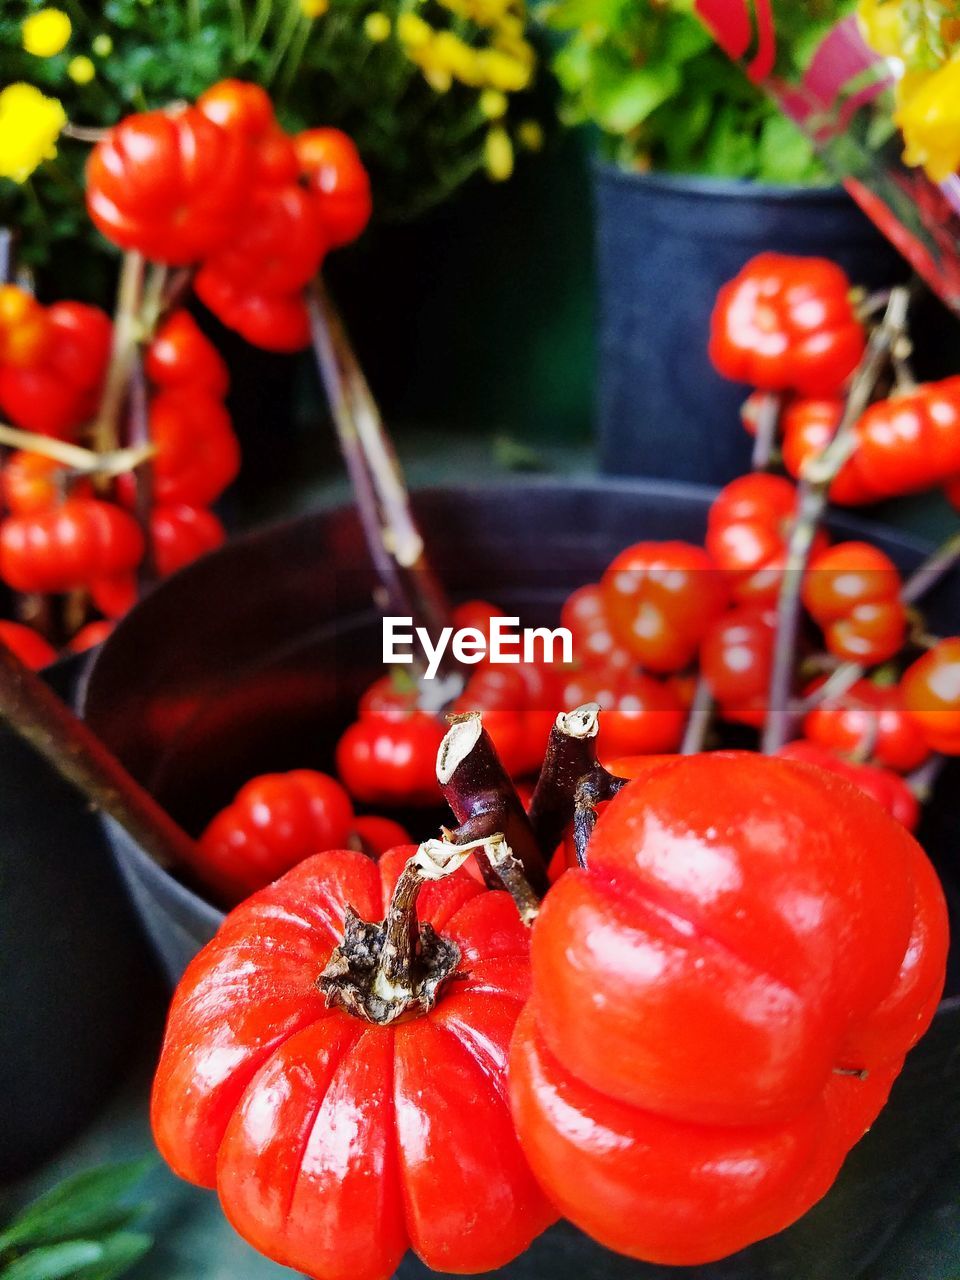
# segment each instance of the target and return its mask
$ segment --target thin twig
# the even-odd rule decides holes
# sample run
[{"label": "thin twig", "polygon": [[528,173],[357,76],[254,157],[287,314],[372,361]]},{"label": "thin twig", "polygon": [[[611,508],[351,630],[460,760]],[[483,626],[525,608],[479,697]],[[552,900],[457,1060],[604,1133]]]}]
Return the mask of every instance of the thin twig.
[{"label": "thin twig", "polygon": [[712,719],[714,707],[714,700],[712,690],[706,678],[701,673],[697,681],[683,740],[680,749],[680,755],[695,755],[703,750],[705,741]]},{"label": "thin twig", "polygon": [[80,475],[98,475],[112,477],[131,470],[153,455],[154,447],[148,443],[102,453],[4,424],[0,424],[0,443],[19,450],[49,458]]},{"label": "thin twig", "polygon": [[152,458],[156,448],[151,442],[146,382],[141,354],[138,347],[135,353],[131,374],[129,401],[129,437],[131,446],[141,451],[142,459],[134,470],[135,492],[135,516],[143,536],[145,549],[137,573],[138,594],[142,596],[155,582],[157,574],[151,517],[154,505],[154,492]]},{"label": "thin twig", "polygon": [[99,409],[92,431],[92,441],[95,451],[104,453],[114,451],[119,443],[119,418],[126,397],[131,369],[139,337],[139,312],[144,273],[144,258],[137,251],[128,251],[124,256],[119,285],[114,321],[111,356]]},{"label": "thin twig", "polygon": [[[312,331],[320,369],[332,405],[337,405],[336,423],[342,446],[358,453],[376,497],[380,543],[410,584],[417,614],[434,636],[449,624],[450,604],[427,556],[424,541],[412,512],[409,494],[396,452],[333,303],[319,276],[307,292]],[[345,446],[343,432],[349,438]]]},{"label": "thin twig", "polygon": [[776,442],[783,401],[783,396],[777,393],[769,392],[760,397],[754,422],[755,428],[755,436],[751,464],[754,471],[764,471],[769,467]]},{"label": "thin twig", "polygon": [[39,752],[57,772],[80,791],[92,807],[113,819],[146,853],[163,866],[196,866],[197,852],[193,841],[133,778],[83,721],[79,720],[36,674],[28,670],[10,650],[0,643],[0,717]]},{"label": "thin twig", "polygon": [[587,703],[573,711],[559,714],[549,738],[543,766],[529,808],[529,818],[542,856],[548,863],[573,818],[576,789],[581,779],[597,766],[596,742],[599,726],[600,706],[595,703]]},{"label": "thin twig", "polygon": [[856,425],[869,403],[881,374],[888,363],[893,349],[903,333],[911,294],[907,287],[900,286],[892,290],[883,322],[874,330],[851,386],[840,425],[832,440],[821,454],[810,459],[804,468],[798,490],[797,511],[790,537],[780,590],[776,636],[768,700],[768,712],[762,742],[763,753],[773,754],[785,744],[792,731],[791,691],[797,642],[802,612],[802,588],[817,531],[827,506],[830,485],[855,450],[857,443]]}]

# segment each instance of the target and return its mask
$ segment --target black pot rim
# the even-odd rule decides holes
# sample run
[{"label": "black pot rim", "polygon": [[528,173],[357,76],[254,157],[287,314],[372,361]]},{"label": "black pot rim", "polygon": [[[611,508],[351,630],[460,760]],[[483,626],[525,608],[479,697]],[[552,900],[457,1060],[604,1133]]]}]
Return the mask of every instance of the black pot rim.
[{"label": "black pot rim", "polygon": [[[662,496],[665,492],[679,499],[710,503],[718,491],[711,486],[664,480],[634,479],[613,480],[599,477],[560,478],[544,476],[499,479],[495,482],[475,482],[458,485],[454,491],[481,497],[485,494],[501,493],[506,488],[518,491],[556,489],[596,492],[616,492],[623,495],[639,497],[656,492]],[[161,879],[180,903],[199,913],[214,927],[219,927],[227,914],[151,859],[138,845],[132,850],[147,877]],[[269,523],[242,534],[202,558],[205,563],[212,558],[229,554],[241,545],[254,546],[315,516],[349,507],[350,503],[331,503],[316,509]],[[112,635],[91,656],[77,682],[76,705],[81,716],[85,716],[90,676],[100,649],[110,644]],[[413,499],[448,498],[452,492],[450,486],[427,486],[412,490]],[[901,543],[921,557],[932,549],[924,540],[896,531]],[[859,517],[849,517],[844,511],[844,520],[853,533],[861,532],[865,536],[876,529],[876,523]],[[193,566],[189,565],[159,585],[154,591],[166,591],[183,575],[189,575]],[[960,1008],[959,994],[940,1001],[938,1014]],[[113,634],[119,634],[126,621],[125,617],[118,622]]]},{"label": "black pot rim", "polygon": [[658,189],[680,196],[714,199],[727,201],[760,200],[771,203],[801,204],[805,202],[818,205],[847,203],[851,199],[842,185],[771,184],[748,179],[723,178],[694,173],[673,173],[656,170],[644,171],[629,170],[598,157],[593,164],[595,174],[604,180],[628,186],[640,186]]}]

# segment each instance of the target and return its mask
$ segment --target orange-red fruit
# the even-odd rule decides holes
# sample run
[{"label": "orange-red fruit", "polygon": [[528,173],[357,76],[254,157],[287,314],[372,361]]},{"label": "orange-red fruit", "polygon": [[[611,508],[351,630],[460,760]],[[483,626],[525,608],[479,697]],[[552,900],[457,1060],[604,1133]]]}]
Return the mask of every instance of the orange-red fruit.
[{"label": "orange-red fruit", "polygon": [[521,1144],[538,1178],[563,1213],[602,1244],[639,1259],[672,1266],[697,1265],[728,1255],[791,1224],[827,1192],[849,1149],[877,1116],[907,1052],[930,1024],[942,992],[948,941],[945,902],[936,874],[917,842],[870,799],[843,780],[805,765],[743,753],[716,753],[658,761],[611,802],[597,821],[586,870],[569,870],[550,891],[532,932],[533,996],[515,1032],[511,1055],[511,1096]]}]

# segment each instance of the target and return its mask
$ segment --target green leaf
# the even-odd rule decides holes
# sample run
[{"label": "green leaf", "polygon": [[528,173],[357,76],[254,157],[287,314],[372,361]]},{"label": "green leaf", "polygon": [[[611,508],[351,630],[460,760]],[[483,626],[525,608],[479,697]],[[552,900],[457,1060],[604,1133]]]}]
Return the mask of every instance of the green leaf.
[{"label": "green leaf", "polygon": [[89,1170],[67,1179],[22,1211],[0,1236],[0,1253],[25,1244],[49,1244],[102,1233],[129,1222],[138,1211],[117,1203],[141,1181],[155,1162],[149,1157]]},{"label": "green leaf", "polygon": [[113,1235],[102,1241],[103,1253],[99,1261],[92,1266],[85,1267],[76,1273],[76,1280],[110,1280],[125,1273],[150,1250],[153,1244],[152,1237],[144,1233],[122,1232]]},{"label": "green leaf", "polygon": [[795,183],[805,181],[816,162],[815,154],[808,140],[792,122],[783,117],[773,116],[764,122],[760,135],[758,175],[764,180],[781,183]]},{"label": "green leaf", "polygon": [[59,1280],[66,1277],[74,1277],[81,1273],[82,1269],[103,1262],[105,1247],[97,1241],[81,1240],[63,1243],[35,1250],[16,1260],[0,1270],[0,1280]]},{"label": "green leaf", "polygon": [[641,124],[659,106],[671,97],[679,86],[681,77],[678,69],[670,65],[658,65],[633,70],[623,78],[609,81],[598,88],[596,99],[598,111],[598,121],[603,128],[614,133],[628,133]]}]

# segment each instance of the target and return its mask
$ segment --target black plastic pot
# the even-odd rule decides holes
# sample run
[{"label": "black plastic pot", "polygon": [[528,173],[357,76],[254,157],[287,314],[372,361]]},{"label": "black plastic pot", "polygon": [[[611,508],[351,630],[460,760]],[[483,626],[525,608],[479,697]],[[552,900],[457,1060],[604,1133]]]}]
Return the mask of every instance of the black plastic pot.
[{"label": "black plastic pot", "polygon": [[[87,681],[83,706],[91,724],[186,826],[195,831],[254,773],[299,765],[329,767],[334,740],[379,661],[380,628],[370,604],[371,579],[354,513],[340,510],[318,514],[238,540],[162,586],[127,616],[104,647]],[[716,1266],[682,1270],[651,1267],[613,1256],[566,1224],[547,1232],[525,1256],[498,1274],[510,1280],[680,1280],[853,1280],[889,1238],[960,1137],[959,1000],[951,997],[942,1004],[933,1029],[912,1055],[883,1117],[853,1154],[828,1198],[794,1228]],[[637,538],[702,538],[711,494],[706,490],[660,483],[528,485],[418,494],[416,506],[444,577],[456,597],[482,594],[516,610],[531,624],[555,619],[565,592],[596,577],[618,550]],[[114,849],[145,924],[173,978],[218,925],[219,912],[114,830]],[[960,792],[956,768],[944,774],[922,835],[952,894]],[[897,535],[847,519],[837,522],[838,533],[871,537],[907,569],[919,560],[923,548]],[[932,625],[954,628],[960,612],[960,575],[953,575],[930,600]],[[428,1274],[415,1259],[407,1259],[398,1274],[405,1280]]]},{"label": "black plastic pot", "polygon": [[[0,1103],[0,1180],[18,1176],[37,1166],[88,1121],[118,1078],[143,1024],[145,984],[150,983],[150,960],[100,827],[81,799],[8,729],[0,726]],[[61,696],[70,698],[82,659],[72,659],[50,668],[44,675]]]},{"label": "black plastic pot", "polygon": [[[722,484],[748,469],[750,440],[739,424],[738,411],[747,391],[717,376],[707,357],[709,319],[718,289],[754,255],[765,250],[831,257],[847,270],[853,282],[873,290],[906,278],[910,269],[842,189],[784,188],[687,176],[630,173],[603,163],[595,168],[600,339],[597,411],[602,469],[612,475],[641,475]],[[928,297],[918,311],[917,345],[927,375],[947,373],[941,354],[950,341],[956,351],[957,327],[940,305]]]}]

